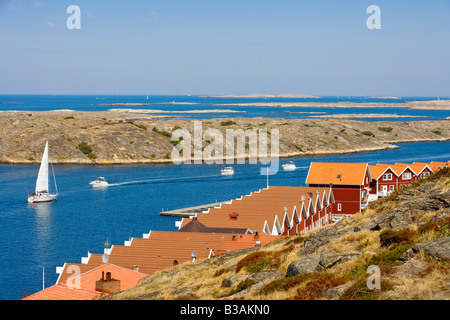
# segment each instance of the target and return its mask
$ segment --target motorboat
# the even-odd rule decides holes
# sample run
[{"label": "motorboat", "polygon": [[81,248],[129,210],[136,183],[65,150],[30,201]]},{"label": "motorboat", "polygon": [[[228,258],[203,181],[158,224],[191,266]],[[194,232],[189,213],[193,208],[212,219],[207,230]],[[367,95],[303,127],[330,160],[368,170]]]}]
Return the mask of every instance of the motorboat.
[{"label": "motorboat", "polygon": [[105,178],[103,177],[99,177],[95,180],[90,182],[89,184],[90,184],[92,188],[105,187],[107,187],[109,185]]},{"label": "motorboat", "polygon": [[287,162],[287,163],[282,165],[282,169],[285,171],[291,171],[296,169],[296,168],[295,164],[291,161]]},{"label": "motorboat", "polygon": [[45,147],[38,175],[36,182],[35,191],[32,195],[28,195],[28,203],[50,202],[56,200],[58,193],[57,188],[56,181],[53,170],[53,165],[52,169],[54,181],[56,193],[53,194],[49,192],[49,151],[48,142],[47,140]]},{"label": "motorboat", "polygon": [[222,169],[221,170],[221,175],[232,175],[234,174],[234,170],[233,167],[226,167]]}]

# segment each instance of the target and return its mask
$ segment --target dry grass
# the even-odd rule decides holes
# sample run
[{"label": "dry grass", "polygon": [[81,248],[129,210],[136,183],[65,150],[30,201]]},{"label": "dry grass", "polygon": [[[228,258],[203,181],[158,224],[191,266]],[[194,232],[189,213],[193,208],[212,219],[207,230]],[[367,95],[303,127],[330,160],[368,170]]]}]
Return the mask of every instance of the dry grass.
[{"label": "dry grass", "polygon": [[[208,299],[235,298],[249,300],[325,299],[324,295],[327,290],[345,283],[353,283],[343,294],[342,299],[443,299],[437,293],[448,290],[450,280],[449,263],[433,261],[424,253],[416,254],[414,258],[419,260],[419,270],[405,272],[399,258],[416,243],[438,238],[450,236],[450,217],[433,223],[428,221],[438,212],[418,212],[412,219],[421,225],[412,224],[410,228],[394,231],[387,229],[376,231],[364,229],[358,231],[355,227],[369,223],[375,215],[384,210],[394,208],[397,204],[395,199],[387,199],[378,206],[371,207],[337,225],[329,225],[324,228],[339,228],[338,231],[353,230],[315,252],[332,249],[338,252],[357,251],[363,253],[359,258],[344,262],[322,272],[315,272],[294,277],[283,277],[277,280],[266,280],[262,285],[262,289],[245,293],[245,289],[255,283],[246,280],[251,273],[262,270],[277,269],[285,274],[288,265],[299,258],[298,252],[303,246],[303,240],[314,231],[299,237],[290,238],[286,237],[252,252],[214,257],[206,261],[199,260],[194,264],[188,262],[156,273],[148,277],[132,290],[117,294],[115,298],[122,299],[147,298],[152,299]],[[381,290],[368,290],[366,282],[369,276],[366,269],[371,265],[378,265],[381,270]],[[447,177],[436,182],[436,187],[450,186],[450,181]],[[233,276],[236,282],[230,287],[226,287],[222,284]]]},{"label": "dry grass", "polygon": [[352,251],[360,251],[365,252],[378,250],[380,247],[380,243],[378,233],[371,231],[366,229],[361,231],[345,234],[336,240],[332,240],[329,245],[328,248],[336,250],[337,252]]}]

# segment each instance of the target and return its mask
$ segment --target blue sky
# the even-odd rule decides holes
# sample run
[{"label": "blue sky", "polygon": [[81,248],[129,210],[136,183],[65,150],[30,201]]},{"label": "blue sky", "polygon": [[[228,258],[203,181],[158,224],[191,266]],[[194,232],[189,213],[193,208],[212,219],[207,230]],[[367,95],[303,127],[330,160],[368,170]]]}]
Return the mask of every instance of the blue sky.
[{"label": "blue sky", "polygon": [[[322,95],[401,96],[450,96],[450,1],[386,0],[310,1],[222,0],[107,1],[59,0],[0,0],[0,94],[243,94],[260,93],[275,94],[288,93]],[[74,4],[81,8],[81,30],[70,30],[66,27],[67,7]],[[367,7],[374,4],[381,8],[381,30],[369,30],[365,24],[368,18]]]}]

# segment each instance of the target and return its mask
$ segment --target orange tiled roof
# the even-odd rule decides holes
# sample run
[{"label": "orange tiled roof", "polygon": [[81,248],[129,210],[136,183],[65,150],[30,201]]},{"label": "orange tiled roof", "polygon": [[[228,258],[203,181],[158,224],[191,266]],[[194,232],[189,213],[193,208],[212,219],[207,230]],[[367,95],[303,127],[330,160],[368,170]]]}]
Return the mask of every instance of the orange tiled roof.
[{"label": "orange tiled roof", "polygon": [[[391,166],[377,165],[369,165],[370,174],[372,179],[378,180],[390,167]],[[392,172],[396,175],[397,175],[395,171],[391,169]]]},{"label": "orange tiled roof", "polygon": [[441,169],[442,167],[450,165],[449,164],[449,162],[443,162],[431,161],[430,163],[420,162],[413,162],[413,164],[424,164],[428,165],[429,168],[434,172],[435,172]]},{"label": "orange tiled roof", "polygon": [[334,185],[363,185],[368,163],[336,163],[316,162],[312,162],[310,166],[306,181],[306,184],[319,184],[328,185],[331,183]]},{"label": "orange tiled roof", "polygon": [[[256,245],[256,241],[260,241],[261,246],[267,244],[277,239],[277,236],[260,235],[256,239],[254,235],[248,234],[231,234],[191,232],[150,231],[149,238],[133,238],[129,246],[115,245],[111,248],[109,256],[109,263],[129,269],[133,269],[138,266],[140,272],[147,274],[151,274],[155,272],[172,266],[175,259],[179,264],[188,261],[192,261],[192,252],[195,251],[198,259],[202,259],[228,251],[253,247]],[[100,254],[91,254],[87,263],[84,268],[94,268],[101,264]],[[60,276],[59,283],[65,282],[72,275],[67,271],[68,267],[75,264],[66,264],[63,269]]]},{"label": "orange tiled roof", "polygon": [[[113,279],[120,280],[120,286],[121,290],[126,290],[132,288],[141,279],[147,276],[147,274],[134,271],[109,263],[95,266],[71,265],[80,267],[80,273],[77,277],[72,270],[68,275],[74,277],[69,279],[66,276],[65,281],[60,281],[56,284],[43,290],[24,298],[23,300],[89,300],[97,297],[102,293],[95,290],[96,282],[97,281],[102,278],[102,272],[110,272]],[[85,272],[81,272],[81,266],[89,270]]]},{"label": "orange tiled roof", "polygon": [[424,170],[428,167],[431,171],[433,171],[430,166],[430,164],[425,164],[415,163],[411,164],[405,163],[396,163],[396,165],[406,165],[417,175],[421,174],[423,170]]},{"label": "orange tiled roof", "polygon": [[[323,198],[329,196],[330,188],[286,187],[270,186],[269,189],[264,189],[222,205],[218,208],[211,208],[205,213],[198,213],[197,218],[202,224],[211,227],[234,228],[246,228],[261,233],[266,232],[265,228],[272,230],[276,222],[281,226],[285,218],[292,222],[294,207],[297,209],[297,213],[300,214],[303,204],[308,214],[310,204],[315,208],[318,203],[322,204]],[[181,229],[190,222],[190,219],[182,219]],[[229,216],[235,212],[239,215],[234,218]],[[287,206],[287,212],[284,210]]]},{"label": "orange tiled roof", "polygon": [[373,179],[378,179],[389,167],[393,173],[397,176],[401,175],[408,167],[414,174],[418,175],[421,174],[423,170],[427,168],[434,172],[440,169],[448,163],[444,162],[437,162],[433,161],[429,163],[424,162],[402,163],[396,162],[398,163],[393,164],[379,163],[375,165],[369,165],[370,174]]}]

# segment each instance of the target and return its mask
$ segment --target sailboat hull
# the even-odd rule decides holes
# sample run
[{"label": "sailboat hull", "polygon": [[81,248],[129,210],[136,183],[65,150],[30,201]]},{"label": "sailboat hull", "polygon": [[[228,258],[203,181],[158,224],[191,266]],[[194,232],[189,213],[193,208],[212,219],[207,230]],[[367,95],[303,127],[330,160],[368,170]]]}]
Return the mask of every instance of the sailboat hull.
[{"label": "sailboat hull", "polygon": [[49,194],[46,193],[38,195],[29,197],[28,199],[28,203],[36,203],[45,202],[49,202],[53,201],[57,199],[57,195],[55,194]]}]

